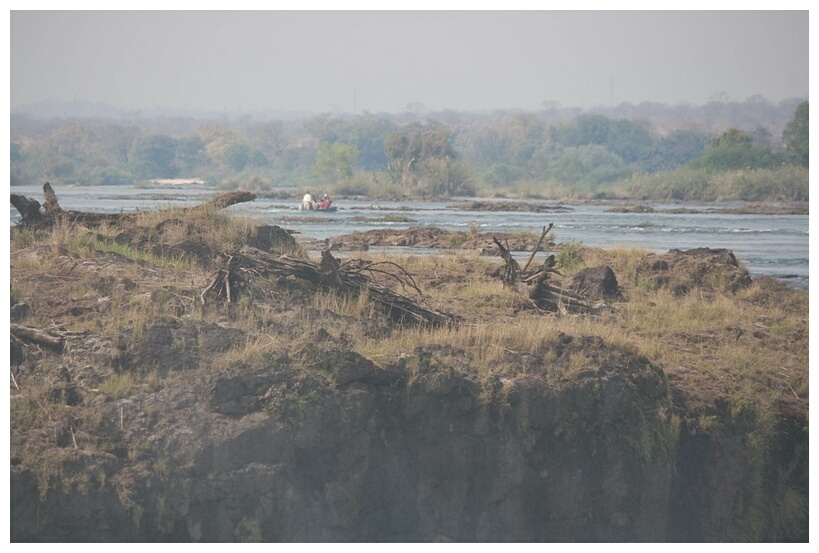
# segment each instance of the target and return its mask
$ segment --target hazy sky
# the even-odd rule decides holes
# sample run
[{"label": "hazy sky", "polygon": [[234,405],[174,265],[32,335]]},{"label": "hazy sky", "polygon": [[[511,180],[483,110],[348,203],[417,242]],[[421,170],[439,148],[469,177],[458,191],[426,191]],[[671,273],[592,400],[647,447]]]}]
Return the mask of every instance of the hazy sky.
[{"label": "hazy sky", "polygon": [[645,101],[702,104],[717,98],[741,101],[758,94],[772,101],[807,96],[809,89],[809,19],[807,11],[665,11],[661,12],[591,11],[392,11],[299,12],[175,11],[10,11],[10,107],[43,100],[88,100],[128,108],[176,108],[238,112],[274,110],[401,112],[411,103],[421,103],[426,109],[481,110],[497,108],[537,109],[548,101],[583,107]]}]

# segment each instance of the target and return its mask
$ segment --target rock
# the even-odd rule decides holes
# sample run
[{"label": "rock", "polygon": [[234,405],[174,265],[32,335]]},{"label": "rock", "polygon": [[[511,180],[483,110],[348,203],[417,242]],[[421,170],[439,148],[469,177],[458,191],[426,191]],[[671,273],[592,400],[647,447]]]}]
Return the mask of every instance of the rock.
[{"label": "rock", "polygon": [[171,245],[154,245],[151,250],[153,255],[157,257],[174,258],[185,258],[194,260],[201,266],[206,267],[210,265],[215,257],[213,250],[202,241],[186,239],[182,241]]},{"label": "rock", "polygon": [[747,270],[739,265],[732,251],[728,249],[697,248],[685,251],[674,249],[663,255],[651,254],[646,255],[637,267],[636,273],[637,283],[656,289],[664,287],[669,288],[677,295],[684,295],[694,288],[705,288],[734,293],[751,285],[751,278]]},{"label": "rock", "polygon": [[230,416],[243,416],[260,409],[262,405],[262,400],[272,385],[282,380],[282,376],[274,371],[262,371],[251,374],[247,374],[242,371],[238,371],[231,375],[220,375],[214,378],[209,383],[206,391],[208,406],[211,411]]},{"label": "rock", "polygon": [[146,371],[154,368],[163,371],[190,370],[197,367],[200,362],[207,363],[213,353],[227,351],[244,340],[244,332],[238,329],[226,328],[214,324],[202,323],[198,324],[184,323],[172,317],[166,317],[144,330],[141,336],[127,348],[127,363],[123,362],[121,354],[117,356],[118,364]]},{"label": "rock", "polygon": [[281,254],[293,252],[297,249],[297,245],[296,241],[290,233],[276,225],[265,225],[255,227],[249,231],[246,244],[257,249],[267,252]]},{"label": "rock", "polygon": [[595,301],[603,299],[610,300],[622,300],[622,295],[619,289],[616,277],[612,269],[608,266],[601,266],[584,269],[571,278],[567,287],[569,291],[582,296],[588,301]]}]

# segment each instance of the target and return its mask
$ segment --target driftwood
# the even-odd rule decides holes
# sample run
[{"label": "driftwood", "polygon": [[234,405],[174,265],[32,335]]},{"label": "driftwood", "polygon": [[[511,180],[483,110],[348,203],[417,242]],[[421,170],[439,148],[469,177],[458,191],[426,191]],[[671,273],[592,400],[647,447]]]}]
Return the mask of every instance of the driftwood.
[{"label": "driftwood", "polygon": [[60,336],[55,336],[45,331],[38,329],[17,324],[11,323],[10,328],[10,332],[12,336],[22,341],[35,344],[57,352],[62,352],[65,346],[64,338]]},{"label": "driftwood", "polygon": [[[258,276],[267,277],[293,278],[310,283],[317,288],[332,289],[352,293],[365,293],[395,321],[437,326],[457,323],[458,319],[452,315],[436,311],[425,305],[421,291],[410,274],[394,262],[372,262],[361,260],[349,260],[341,263],[326,249],[322,251],[321,261],[317,263],[307,259],[273,255],[245,246],[239,251],[227,256],[222,266],[211,277],[200,298],[204,305],[207,296],[215,296],[229,302],[235,302],[241,290],[245,289],[250,280]],[[384,279],[389,279],[419,295],[417,300],[398,293],[380,283]]]},{"label": "driftwood", "polygon": [[589,306],[583,297],[553,286],[548,282],[551,275],[558,272],[555,268],[555,255],[550,255],[538,269],[529,270],[532,261],[539,250],[545,237],[554,225],[550,223],[548,227],[544,227],[537,245],[523,269],[513,257],[508,246],[501,243],[497,238],[493,236],[493,241],[498,247],[505,262],[504,270],[501,279],[505,286],[517,292],[531,302],[534,307],[545,311],[588,310]]},{"label": "driftwood", "polygon": [[[104,223],[115,224],[115,225],[132,222],[136,219],[137,213],[105,213],[64,210],[60,206],[56,195],[50,183],[46,182],[43,187],[44,193],[44,201],[42,205],[36,200],[17,194],[11,194],[10,201],[22,216],[18,226],[43,229],[51,227],[59,220],[91,226],[98,226]],[[183,209],[183,211],[195,209],[213,209],[220,210],[235,204],[254,200],[256,196],[250,192],[240,191],[235,191],[222,194],[205,203]]]}]

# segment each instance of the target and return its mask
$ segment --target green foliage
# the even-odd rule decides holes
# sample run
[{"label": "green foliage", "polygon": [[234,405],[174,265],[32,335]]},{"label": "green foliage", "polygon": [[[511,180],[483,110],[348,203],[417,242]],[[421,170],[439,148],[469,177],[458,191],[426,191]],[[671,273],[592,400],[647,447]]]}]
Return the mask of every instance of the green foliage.
[{"label": "green foliage", "polygon": [[173,138],[162,135],[150,135],[140,139],[137,143],[134,154],[134,165],[137,175],[143,178],[171,178],[176,176],[177,171],[174,165],[176,154],[176,142]]},{"label": "green foliage", "polygon": [[613,182],[629,176],[632,172],[617,155],[611,153],[603,147],[598,145],[586,145],[575,147],[567,148],[562,156],[553,163],[541,176],[545,179],[552,179],[567,184],[598,185],[609,182]]},{"label": "green foliage", "polygon": [[608,189],[614,195],[644,200],[749,201],[808,201],[808,170],[794,166],[780,166],[773,168],[728,171],[716,173],[702,168],[698,169],[684,167],[651,175],[639,175],[614,184]]},{"label": "green foliage", "polygon": [[492,165],[482,173],[482,179],[487,183],[496,187],[503,187],[508,186],[519,180],[520,176],[520,171],[513,167],[505,163],[500,163]]},{"label": "green foliage", "polygon": [[[535,113],[441,114],[442,120],[419,119],[417,106],[401,116],[365,113],[359,116],[322,114],[306,121],[265,121],[251,124],[248,119],[211,121],[148,119],[122,125],[108,120],[78,119],[43,121],[14,119],[10,147],[11,185],[31,184],[46,178],[56,183],[115,185],[146,179],[193,175],[224,188],[238,187],[252,175],[261,191],[274,186],[314,187],[332,181],[339,188],[376,197],[469,195],[480,185],[488,195],[511,194],[570,199],[613,197],[625,190],[629,180],[687,165],[691,169],[715,174],[730,171],[777,167],[782,162],[808,167],[808,103],[777,106],[751,99],[743,105],[715,103],[658,118],[663,113],[644,105],[618,108],[619,118],[549,108]],[[673,197],[695,199],[728,194],[711,192],[707,180],[705,186],[676,182]],[[679,128],[707,115],[702,128],[715,129],[727,122],[738,125],[709,142],[704,132]],[[773,138],[770,129],[781,128],[792,113],[793,118],[783,134],[784,154],[777,154],[783,144]]]},{"label": "green foliage", "polygon": [[788,123],[783,133],[783,138],[786,148],[786,158],[788,162],[800,165],[806,168],[809,166],[809,103],[806,101],[799,104],[793,117]]},{"label": "green foliage", "polygon": [[421,175],[418,182],[419,191],[422,195],[435,196],[468,195],[474,195],[474,189],[471,171],[451,157],[427,159],[421,164]]},{"label": "green foliage", "polygon": [[424,162],[435,159],[439,160],[447,158],[455,159],[457,155],[452,144],[452,131],[442,126],[437,126],[430,128],[412,129],[406,132],[402,131],[395,131],[385,138],[385,151],[389,161],[387,169],[395,181],[401,181],[412,183],[416,182],[420,171],[419,166]]},{"label": "green foliage", "polygon": [[600,146],[626,163],[641,164],[651,150],[654,140],[649,132],[645,123],[638,121],[622,120],[611,120],[601,115],[589,115],[579,117],[568,125],[551,127],[550,136],[555,143],[567,148],[571,148],[583,146]]},{"label": "green foliage", "polygon": [[389,162],[387,170],[393,182],[402,184],[410,189],[411,193],[426,196],[442,196],[474,193],[474,183],[472,173],[469,169],[458,161],[452,142],[453,137],[451,131],[444,127],[435,126],[412,129],[407,132],[397,131],[387,136],[384,145]]},{"label": "green foliage", "polygon": [[336,182],[341,178],[351,178],[354,166],[359,155],[359,151],[354,145],[350,144],[336,143],[332,144],[325,142],[321,144],[316,159],[316,170],[321,174],[331,178]]},{"label": "green foliage", "polygon": [[681,130],[674,132],[656,142],[641,166],[648,172],[656,172],[662,170],[669,170],[683,165],[703,154],[707,141],[706,136],[698,132]]},{"label": "green foliage", "polygon": [[110,167],[95,167],[88,175],[82,179],[84,184],[94,185],[111,186],[131,184],[135,181],[134,176],[128,171],[122,168]]},{"label": "green foliage", "polygon": [[741,169],[772,168],[780,164],[781,160],[767,145],[755,145],[749,133],[736,129],[729,129],[712,141],[701,157],[691,161],[688,165],[696,169],[705,169],[709,171],[723,171]]},{"label": "green foliage", "polygon": [[409,191],[398,183],[394,183],[389,177],[383,174],[369,174],[358,172],[353,174],[350,178],[341,180],[328,187],[332,195],[357,196],[363,196],[374,199],[383,199],[402,198],[407,196]]},{"label": "green foliage", "polygon": [[196,171],[198,167],[207,162],[204,148],[204,144],[198,136],[186,136],[176,140],[176,158],[175,162],[180,171],[188,173],[192,173]]},{"label": "green foliage", "polygon": [[225,161],[230,168],[238,172],[250,167],[263,167],[268,164],[268,160],[261,151],[251,148],[247,143],[241,142],[235,142],[226,149],[224,156]]},{"label": "green foliage", "polygon": [[571,271],[582,263],[582,251],[583,247],[582,242],[570,240],[560,244],[560,248],[555,259],[557,266],[563,269]]},{"label": "green foliage", "polygon": [[248,165],[250,154],[250,149],[248,145],[241,142],[230,144],[225,153],[225,161],[234,171],[241,171]]},{"label": "green foliage", "polygon": [[75,182],[78,169],[78,164],[72,159],[65,157],[59,157],[52,160],[49,170],[49,174],[53,175],[57,180],[64,182]]},{"label": "green foliage", "polygon": [[364,115],[347,123],[342,130],[340,141],[352,144],[359,150],[357,165],[363,171],[380,171],[386,168],[388,160],[384,148],[384,138],[395,129],[395,125],[387,120],[377,118],[366,112]]},{"label": "green foliage", "polygon": [[112,374],[104,381],[103,381],[99,387],[100,392],[119,398],[127,396],[135,384],[133,378],[130,373],[125,373],[123,374]]}]

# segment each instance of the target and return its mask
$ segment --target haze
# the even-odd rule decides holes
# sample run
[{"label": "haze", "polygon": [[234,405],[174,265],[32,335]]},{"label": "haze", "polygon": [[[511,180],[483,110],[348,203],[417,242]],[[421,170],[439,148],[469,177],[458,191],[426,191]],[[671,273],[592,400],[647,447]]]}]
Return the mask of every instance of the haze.
[{"label": "haze", "polygon": [[712,100],[742,101],[758,94],[773,102],[809,95],[809,11],[568,12],[564,11],[510,12],[303,12],[11,11],[10,16],[10,89],[11,109],[42,101],[92,101],[133,109],[162,108],[232,112],[279,111],[334,112],[402,112],[409,106],[432,110],[537,109],[549,103],[587,108],[645,101],[702,104]]}]

